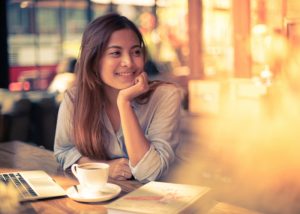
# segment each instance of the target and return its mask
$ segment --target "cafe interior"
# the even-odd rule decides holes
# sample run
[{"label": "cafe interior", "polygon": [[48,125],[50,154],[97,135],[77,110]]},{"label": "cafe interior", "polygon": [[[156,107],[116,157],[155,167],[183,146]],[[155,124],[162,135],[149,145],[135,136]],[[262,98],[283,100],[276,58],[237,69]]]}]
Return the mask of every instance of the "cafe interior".
[{"label": "cafe interior", "polygon": [[[168,182],[207,186],[212,189],[212,201],[194,213],[249,213],[292,214],[300,213],[300,143],[300,1],[296,0],[7,0],[0,3],[1,30],[0,39],[0,172],[23,170],[44,170],[49,174],[65,189],[77,183],[76,179],[58,167],[53,154],[53,149],[58,111],[64,93],[74,82],[76,75],[74,70],[80,47],[81,36],[87,24],[97,17],[110,12],[117,12],[133,20],[143,34],[149,53],[146,70],[150,79],[157,79],[173,82],[179,86],[182,92],[182,107],[180,127],[181,142],[176,151],[179,161],[166,178]],[[21,203],[16,209],[25,213],[106,213],[105,203],[80,203],[66,197]],[[142,185],[137,181],[120,182],[110,181],[121,186],[123,196]],[[9,199],[0,190],[0,199]],[[0,213],[4,213],[0,203]]]}]

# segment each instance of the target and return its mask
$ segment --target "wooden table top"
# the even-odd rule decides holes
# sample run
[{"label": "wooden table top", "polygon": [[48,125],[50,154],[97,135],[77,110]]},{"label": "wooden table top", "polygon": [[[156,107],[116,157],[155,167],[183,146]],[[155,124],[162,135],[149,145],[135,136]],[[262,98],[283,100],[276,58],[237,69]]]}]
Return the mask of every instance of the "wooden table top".
[{"label": "wooden table top", "polygon": [[[57,163],[52,152],[29,144],[16,141],[10,142],[0,143],[0,172],[27,170],[44,170],[61,186],[65,189],[69,188],[71,186],[78,184],[78,181],[68,172],[62,170]],[[29,208],[27,213],[47,213],[51,214],[70,213],[107,213],[106,207],[102,206],[109,202],[89,203],[83,203],[77,202],[65,196],[66,197],[55,198],[23,203],[22,205]],[[248,210],[231,204],[219,202],[215,202],[211,209],[206,213],[213,214],[217,213],[220,214],[224,213],[247,214],[257,214],[258,212]],[[110,179],[109,182],[119,185],[122,189],[121,193],[118,197],[134,190],[142,185],[141,183],[135,180],[121,181]]]},{"label": "wooden table top", "polygon": [[[65,189],[71,186],[78,184],[78,181],[69,173],[62,170],[57,163],[52,152],[48,150],[17,141],[12,141],[14,142],[0,143],[0,170],[1,172],[25,170],[44,170],[61,186]],[[97,213],[106,213],[106,209],[103,205],[108,202],[90,203],[81,203],[74,201],[66,196],[64,197],[28,202],[32,206],[36,213],[86,213],[97,210]],[[109,182],[119,185],[122,189],[121,196],[133,190],[142,185],[142,184],[135,180],[121,181],[110,179]]]}]

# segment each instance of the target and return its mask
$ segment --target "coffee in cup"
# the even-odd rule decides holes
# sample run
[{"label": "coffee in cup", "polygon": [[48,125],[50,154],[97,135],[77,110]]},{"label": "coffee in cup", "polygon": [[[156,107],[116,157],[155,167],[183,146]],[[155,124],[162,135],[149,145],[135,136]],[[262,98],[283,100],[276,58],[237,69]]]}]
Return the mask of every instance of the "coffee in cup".
[{"label": "coffee in cup", "polygon": [[103,187],[108,181],[109,169],[109,165],[105,163],[86,163],[82,164],[73,164],[71,168],[71,170],[74,175],[78,180],[82,189],[85,189],[86,191],[93,192],[100,191]]}]

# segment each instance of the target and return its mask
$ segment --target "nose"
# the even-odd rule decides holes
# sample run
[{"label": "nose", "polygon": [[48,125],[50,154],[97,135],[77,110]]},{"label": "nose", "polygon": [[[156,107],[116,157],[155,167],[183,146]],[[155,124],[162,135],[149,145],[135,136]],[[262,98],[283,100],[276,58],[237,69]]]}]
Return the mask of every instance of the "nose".
[{"label": "nose", "polygon": [[131,55],[129,54],[124,54],[122,57],[121,66],[124,67],[131,67],[133,65],[133,61]]}]

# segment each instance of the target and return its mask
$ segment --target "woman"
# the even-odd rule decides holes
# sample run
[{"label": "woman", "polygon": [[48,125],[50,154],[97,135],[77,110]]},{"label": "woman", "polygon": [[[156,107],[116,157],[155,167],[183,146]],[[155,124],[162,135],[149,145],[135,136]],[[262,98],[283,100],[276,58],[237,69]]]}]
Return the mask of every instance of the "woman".
[{"label": "woman", "polygon": [[77,81],[75,87],[67,91],[60,107],[57,124],[54,151],[58,162],[67,170],[73,163],[98,162],[106,162],[110,164],[109,176],[115,179],[124,180],[133,177],[138,180],[144,182],[158,179],[167,172],[175,157],[175,150],[179,142],[179,119],[181,99],[181,94],[179,89],[173,85],[155,81],[148,81],[144,68],[146,57],[146,48],[141,34],[136,26],[125,17],[117,14],[109,14],[93,20],[87,27],[83,35],[81,46],[81,51],[76,68]]}]

